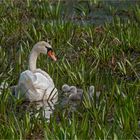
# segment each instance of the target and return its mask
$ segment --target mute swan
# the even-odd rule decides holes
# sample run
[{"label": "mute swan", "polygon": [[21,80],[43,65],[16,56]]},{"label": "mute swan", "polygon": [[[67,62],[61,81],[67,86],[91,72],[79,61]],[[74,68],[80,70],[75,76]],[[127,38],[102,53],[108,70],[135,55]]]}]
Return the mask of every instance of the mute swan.
[{"label": "mute swan", "polygon": [[50,100],[58,98],[58,93],[57,89],[56,89],[52,79],[49,75],[49,74],[44,71],[40,69],[37,69],[36,66],[37,57],[38,57],[40,53],[46,54],[50,57],[55,61],[57,60],[53,51],[51,45],[44,41],[39,41],[41,42],[36,43],[33,48],[30,54],[29,59],[29,70],[27,70],[21,73],[20,76],[17,88],[16,89],[16,96],[21,95],[25,96],[26,100],[33,101]]}]

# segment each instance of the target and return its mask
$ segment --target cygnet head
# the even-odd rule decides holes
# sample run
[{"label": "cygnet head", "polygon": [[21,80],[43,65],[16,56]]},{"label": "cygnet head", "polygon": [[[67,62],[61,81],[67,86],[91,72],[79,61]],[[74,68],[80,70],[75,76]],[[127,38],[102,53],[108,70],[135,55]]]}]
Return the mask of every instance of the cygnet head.
[{"label": "cygnet head", "polygon": [[33,50],[39,54],[40,53],[46,54],[55,61],[57,60],[57,59],[51,45],[48,43],[44,41],[39,41],[41,42],[36,43],[33,48]]},{"label": "cygnet head", "polygon": [[89,87],[89,95],[92,96],[94,95],[95,87],[93,85]]},{"label": "cygnet head", "polygon": [[71,86],[70,89],[69,93],[70,91],[70,94],[77,94],[77,88],[75,86]]},{"label": "cygnet head", "polygon": [[89,87],[89,91],[92,92],[94,92],[95,88],[93,85]]},{"label": "cygnet head", "polygon": [[62,91],[65,92],[69,92],[70,90],[70,86],[66,84],[65,83],[62,87]]}]

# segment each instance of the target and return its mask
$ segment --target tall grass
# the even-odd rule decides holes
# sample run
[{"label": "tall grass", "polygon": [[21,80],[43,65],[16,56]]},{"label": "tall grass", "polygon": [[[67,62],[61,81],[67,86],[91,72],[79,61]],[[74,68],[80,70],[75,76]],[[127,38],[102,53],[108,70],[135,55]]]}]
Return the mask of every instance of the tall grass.
[{"label": "tall grass", "polygon": [[[12,1],[3,1],[0,5],[1,18],[0,19],[0,82],[7,82],[8,86],[3,89],[0,98],[0,139],[25,139],[30,138],[35,139],[39,138],[52,139],[131,139],[138,139],[140,135],[139,126],[140,112],[139,108],[140,104],[139,100],[140,96],[140,50],[139,46],[140,42],[140,35],[139,20],[134,20],[139,18],[139,6],[132,10],[134,14],[134,19],[127,19],[125,22],[117,16],[113,19],[112,23],[107,23],[101,27],[95,27],[93,24],[82,26],[66,19],[64,14],[67,10],[61,2],[35,1],[26,0],[26,2]],[[38,41],[49,39],[59,59],[57,63],[54,63],[44,56],[40,56],[38,60],[38,66],[49,73],[53,79],[56,86],[59,90],[59,104],[56,105],[55,110],[49,122],[43,117],[42,112],[44,110],[38,110],[30,105],[24,106],[23,100],[13,97],[9,87],[17,84],[20,73],[28,68],[28,55],[33,45]],[[84,89],[84,94],[83,101],[78,106],[77,104],[76,111],[71,104],[64,106],[61,103],[61,88],[64,83],[77,86]],[[95,91],[100,91],[100,95],[98,99],[96,95],[91,99],[88,94],[88,88],[91,84],[95,86]],[[81,10],[84,15],[88,14],[88,9],[83,8],[80,3],[74,11],[79,13]],[[32,115],[29,110],[34,110]]]}]

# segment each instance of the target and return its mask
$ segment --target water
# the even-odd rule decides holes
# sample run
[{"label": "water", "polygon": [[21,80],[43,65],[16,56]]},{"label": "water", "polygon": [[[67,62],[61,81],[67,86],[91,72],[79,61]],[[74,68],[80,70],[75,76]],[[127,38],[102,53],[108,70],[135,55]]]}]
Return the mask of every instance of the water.
[{"label": "water", "polygon": [[55,108],[56,103],[57,105],[57,100],[51,100],[47,101],[40,101],[32,102],[24,101],[22,105],[19,106],[20,110],[24,110],[23,109],[29,112],[30,114],[30,116],[34,116],[36,117],[41,116],[49,122],[51,115],[52,115]]},{"label": "water", "polygon": [[[114,16],[118,16],[124,20],[125,20],[129,19],[132,13],[131,13],[130,9],[134,8],[136,5],[140,5],[140,1],[138,0],[129,0],[125,1],[117,0],[108,0],[110,1],[104,0],[106,1],[99,1],[98,4],[94,4],[90,2],[86,1],[76,2],[78,1],[70,1],[66,2],[64,7],[66,7],[67,11],[67,18],[66,20],[68,20],[72,21],[76,24],[84,25],[87,24],[102,25],[107,22],[111,22],[113,20]],[[82,12],[83,11],[85,12]]]},{"label": "water", "polygon": [[55,108],[56,107],[54,107],[57,102],[57,100],[53,100],[49,101],[43,101],[35,102],[36,109],[38,110],[42,109],[42,113],[43,117],[47,119],[49,121],[50,120],[50,116],[51,116]]},{"label": "water", "polygon": [[75,101],[69,100],[69,98],[63,94],[61,96],[61,92],[60,95],[59,100],[51,100],[31,102],[26,102],[28,101],[22,102],[24,103],[20,106],[20,110],[25,109],[23,110],[27,110],[30,114],[30,116],[33,116],[38,117],[39,115],[43,116],[44,120],[45,118],[48,123],[50,121],[50,117],[53,116],[54,111],[57,110],[55,111],[60,110],[58,111],[62,110],[65,111],[63,110],[68,110],[69,112],[70,113],[77,110],[79,106],[80,106],[82,102],[81,101],[83,100]]}]

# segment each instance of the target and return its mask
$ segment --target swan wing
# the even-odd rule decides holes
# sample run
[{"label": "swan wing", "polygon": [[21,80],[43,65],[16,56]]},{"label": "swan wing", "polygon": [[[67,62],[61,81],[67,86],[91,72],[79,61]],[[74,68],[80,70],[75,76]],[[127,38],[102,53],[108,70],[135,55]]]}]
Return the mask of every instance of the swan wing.
[{"label": "swan wing", "polygon": [[25,71],[20,74],[20,78],[19,79],[17,88],[16,92],[16,96],[20,96],[19,95],[27,97],[25,98],[29,100],[32,99],[33,97],[36,98],[40,98],[38,97],[39,95],[35,93],[37,93],[36,86],[35,88],[34,83],[37,79],[37,78],[31,71],[27,70]]},{"label": "swan wing", "polygon": [[36,82],[34,82],[34,86],[36,87],[37,92],[41,94],[42,92],[43,96],[43,100],[48,100],[52,99],[57,96],[57,90],[54,85],[53,81],[50,77],[49,75],[49,78],[45,76],[43,76],[45,75],[39,72],[35,72],[37,73],[33,73],[35,74],[37,78]]},{"label": "swan wing", "polygon": [[53,82],[53,81],[49,74],[44,71],[40,69],[36,69],[34,73],[40,73],[46,77],[52,84]]},{"label": "swan wing", "polygon": [[[20,77],[18,85],[18,92],[21,91],[19,92],[23,95],[25,95],[26,99],[30,100],[31,101],[47,100],[48,98],[56,97],[57,89],[55,87],[53,82],[51,78],[50,79],[43,75],[42,73],[38,72],[32,73],[31,71],[27,70],[23,72],[20,75]],[[51,94],[51,97],[50,96]]]}]

